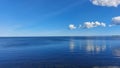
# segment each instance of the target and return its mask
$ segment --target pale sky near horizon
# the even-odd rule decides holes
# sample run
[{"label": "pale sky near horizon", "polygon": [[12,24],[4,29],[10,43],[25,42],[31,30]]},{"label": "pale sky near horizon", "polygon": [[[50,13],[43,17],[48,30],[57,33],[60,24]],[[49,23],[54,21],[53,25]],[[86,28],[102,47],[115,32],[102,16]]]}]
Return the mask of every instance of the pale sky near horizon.
[{"label": "pale sky near horizon", "polygon": [[[120,35],[120,0],[0,0],[0,36],[84,36],[109,35]],[[71,25],[73,26],[70,26]]]}]

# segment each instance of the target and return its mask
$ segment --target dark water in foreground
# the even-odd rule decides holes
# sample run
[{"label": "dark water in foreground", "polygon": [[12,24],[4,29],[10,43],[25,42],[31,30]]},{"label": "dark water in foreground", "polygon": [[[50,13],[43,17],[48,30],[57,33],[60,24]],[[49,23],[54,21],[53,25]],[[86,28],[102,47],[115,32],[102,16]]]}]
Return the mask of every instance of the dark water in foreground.
[{"label": "dark water in foreground", "polygon": [[30,37],[22,38],[24,37],[9,38],[5,37],[7,38],[0,38],[0,68],[120,68],[120,37]]}]

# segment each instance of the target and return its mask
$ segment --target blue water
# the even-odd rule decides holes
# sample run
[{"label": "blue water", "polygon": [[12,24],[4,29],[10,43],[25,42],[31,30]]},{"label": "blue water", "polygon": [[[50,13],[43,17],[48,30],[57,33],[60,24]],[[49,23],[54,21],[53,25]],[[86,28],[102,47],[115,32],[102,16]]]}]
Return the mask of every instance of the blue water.
[{"label": "blue water", "polygon": [[1,37],[0,40],[0,68],[120,68],[120,37]]}]

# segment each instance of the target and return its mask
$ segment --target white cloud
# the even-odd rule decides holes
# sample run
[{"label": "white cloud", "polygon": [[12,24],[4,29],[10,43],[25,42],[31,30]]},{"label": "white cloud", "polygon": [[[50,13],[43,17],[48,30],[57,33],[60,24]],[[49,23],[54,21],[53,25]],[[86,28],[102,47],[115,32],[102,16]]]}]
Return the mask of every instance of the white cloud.
[{"label": "white cloud", "polygon": [[84,22],[84,23],[83,27],[86,28],[92,28],[100,26],[105,27],[106,27],[106,24],[105,23],[96,21],[97,22]]},{"label": "white cloud", "polygon": [[94,24],[94,23],[89,22],[85,22],[84,24],[84,28],[91,28],[95,27]]},{"label": "white cloud", "polygon": [[95,5],[101,6],[114,7],[118,7],[116,6],[120,5],[120,0],[89,0]]},{"label": "white cloud", "polygon": [[70,30],[76,29],[76,26],[74,24],[70,24],[69,27]]},{"label": "white cloud", "polygon": [[101,26],[106,27],[106,24],[105,23],[101,23]]},{"label": "white cloud", "polygon": [[116,25],[120,25],[120,16],[116,16],[118,17],[113,17],[112,20],[112,24]]}]

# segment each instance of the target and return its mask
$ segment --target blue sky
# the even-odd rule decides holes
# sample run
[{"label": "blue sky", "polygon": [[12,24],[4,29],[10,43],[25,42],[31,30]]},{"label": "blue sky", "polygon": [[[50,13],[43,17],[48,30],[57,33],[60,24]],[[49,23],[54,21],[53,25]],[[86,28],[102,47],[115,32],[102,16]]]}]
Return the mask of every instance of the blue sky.
[{"label": "blue sky", "polygon": [[[104,35],[120,35],[120,28],[119,24],[115,25],[116,26],[109,27],[108,25],[112,23],[112,18],[119,16],[120,16],[120,7],[118,2],[117,6],[112,4],[108,2],[104,4],[96,4],[97,0],[94,4],[92,1],[88,0],[0,0],[0,36],[85,36]],[[94,21],[103,22],[106,24],[106,27],[85,28],[77,28],[73,30],[71,30],[68,28],[69,24],[74,24],[75,27],[79,27],[80,24],[83,24],[83,27],[85,22],[96,22]],[[118,19],[116,23],[120,23]]]}]

